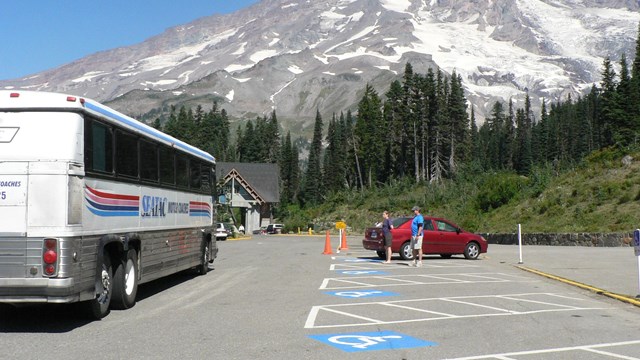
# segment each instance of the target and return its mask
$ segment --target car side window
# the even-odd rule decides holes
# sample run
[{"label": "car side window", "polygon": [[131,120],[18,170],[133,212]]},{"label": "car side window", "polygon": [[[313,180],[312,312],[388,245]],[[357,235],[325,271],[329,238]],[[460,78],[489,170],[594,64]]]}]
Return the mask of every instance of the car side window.
[{"label": "car side window", "polygon": [[448,223],[443,221],[437,220],[436,219],[437,226],[439,231],[452,232],[456,232],[457,230],[455,227]]},{"label": "car side window", "polygon": [[424,222],[423,230],[428,231],[433,231],[434,229],[432,221],[428,219],[425,219]]}]

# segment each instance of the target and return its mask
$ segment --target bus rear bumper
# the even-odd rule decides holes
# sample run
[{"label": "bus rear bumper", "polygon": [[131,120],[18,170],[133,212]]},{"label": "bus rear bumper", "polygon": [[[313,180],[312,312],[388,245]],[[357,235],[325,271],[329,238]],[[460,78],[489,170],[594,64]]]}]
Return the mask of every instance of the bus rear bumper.
[{"label": "bus rear bumper", "polygon": [[14,278],[2,278],[0,281],[0,303],[69,303],[79,301],[79,294],[74,291],[74,280],[69,278],[63,279],[54,279],[42,278],[36,279]]}]

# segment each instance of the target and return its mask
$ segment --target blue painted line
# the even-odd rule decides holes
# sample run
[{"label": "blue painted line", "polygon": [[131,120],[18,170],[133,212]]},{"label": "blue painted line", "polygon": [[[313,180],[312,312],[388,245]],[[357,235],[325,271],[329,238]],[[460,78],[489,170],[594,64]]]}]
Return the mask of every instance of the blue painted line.
[{"label": "blue painted line", "polygon": [[346,298],[360,299],[363,298],[384,297],[393,296],[399,296],[400,294],[393,292],[389,292],[378,290],[343,290],[339,291],[329,291],[324,293],[326,294]]},{"label": "blue painted line", "polygon": [[372,270],[342,270],[337,272],[344,275],[387,275],[388,273],[384,271]]},{"label": "blue painted line", "polygon": [[335,334],[309,335],[310,338],[332,346],[346,352],[354,352],[373,351],[397,349],[402,349],[437,346],[437,343],[419,339],[393,331],[383,331],[379,332],[373,332],[351,333]]}]

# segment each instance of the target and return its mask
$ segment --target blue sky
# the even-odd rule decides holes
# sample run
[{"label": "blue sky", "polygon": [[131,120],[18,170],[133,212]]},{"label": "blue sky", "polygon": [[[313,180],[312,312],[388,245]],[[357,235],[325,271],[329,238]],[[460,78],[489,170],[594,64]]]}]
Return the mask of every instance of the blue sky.
[{"label": "blue sky", "polygon": [[0,80],[14,79],[60,66],[96,52],[136,44],[163,32],[167,28],[186,23],[205,16],[230,13],[258,2],[259,0],[127,0],[93,1],[63,0],[10,0],[2,3],[0,14]]}]

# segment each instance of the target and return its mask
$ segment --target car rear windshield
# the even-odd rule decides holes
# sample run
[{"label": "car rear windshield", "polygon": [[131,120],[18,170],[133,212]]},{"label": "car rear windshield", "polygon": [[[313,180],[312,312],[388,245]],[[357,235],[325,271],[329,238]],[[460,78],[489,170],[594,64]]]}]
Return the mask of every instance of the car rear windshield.
[{"label": "car rear windshield", "polygon": [[408,221],[412,220],[412,218],[406,217],[398,217],[400,218],[395,218],[392,220],[392,224],[395,229]]}]

